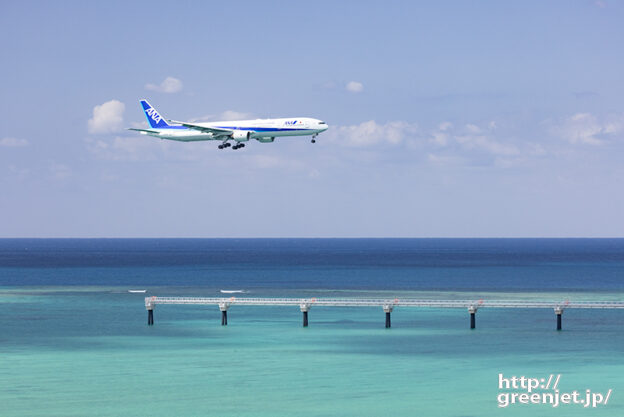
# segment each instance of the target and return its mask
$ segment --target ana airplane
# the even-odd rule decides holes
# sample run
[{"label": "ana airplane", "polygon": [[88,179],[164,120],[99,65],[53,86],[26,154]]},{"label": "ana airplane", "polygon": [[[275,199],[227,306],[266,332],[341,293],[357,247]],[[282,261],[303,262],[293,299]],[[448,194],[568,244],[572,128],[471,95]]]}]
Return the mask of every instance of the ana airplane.
[{"label": "ana airplane", "polygon": [[324,122],[316,119],[303,117],[271,119],[263,119],[200,123],[195,123],[166,120],[145,100],[140,100],[141,104],[150,126],[148,129],[129,128],[142,134],[164,139],[188,142],[193,141],[216,140],[222,142],[218,146],[219,150],[227,148],[238,149],[245,147],[245,143],[255,138],[258,142],[265,143],[273,142],[276,137],[293,136],[312,136],[311,142],[315,143],[317,135],[328,129],[328,125]]}]

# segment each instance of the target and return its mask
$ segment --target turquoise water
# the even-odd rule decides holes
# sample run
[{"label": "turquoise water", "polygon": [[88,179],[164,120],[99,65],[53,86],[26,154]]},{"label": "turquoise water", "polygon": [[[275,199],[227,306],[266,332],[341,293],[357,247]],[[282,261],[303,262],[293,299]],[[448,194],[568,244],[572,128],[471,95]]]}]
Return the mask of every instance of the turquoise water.
[{"label": "turquoise water", "polygon": [[[232,307],[228,314],[229,326],[220,326],[219,308],[202,306],[156,306],[154,326],[148,327],[143,294],[131,294],[126,291],[149,279],[144,273],[164,267],[175,281],[176,271],[185,277],[181,285],[164,285],[160,275],[153,286],[145,285],[149,295],[218,295],[218,287],[235,288],[250,277],[237,266],[202,267],[200,262],[171,262],[167,265],[106,265],[17,265],[14,259],[0,267],[0,416],[293,416],[523,416],[529,414],[543,416],[624,415],[624,311],[568,310],[563,315],[563,331],[555,332],[555,316],[552,310],[481,309],[477,314],[477,330],[468,329],[468,315],[465,310],[396,308],[392,315],[392,329],[384,329],[384,315],[380,308],[311,308],[309,328],[301,328],[301,314],[296,307]],[[353,285],[348,266],[333,265],[333,286],[323,281],[318,288],[303,288],[298,279],[250,285],[249,296],[354,296],[459,298],[624,300],[618,275],[622,259],[615,255],[581,260],[585,269],[593,271],[600,288],[583,290],[562,280],[548,283],[549,291],[535,291],[537,277],[523,290],[517,288],[522,280],[510,276],[511,288],[505,288],[505,282],[476,291],[453,287],[447,282],[435,290],[418,282],[405,289],[383,288],[383,281],[365,278],[374,285]],[[505,409],[497,408],[498,374],[548,378],[548,374],[561,374],[560,391],[614,389],[608,405],[590,411],[579,406],[515,405]],[[488,268],[518,269],[520,276],[560,267],[559,276],[577,266],[569,258],[550,259],[509,265],[510,261],[475,266],[488,276]],[[287,261],[269,268],[281,268],[283,276],[297,276],[299,268],[307,268],[305,276],[326,265],[292,265]],[[129,285],[101,285],[100,280],[108,274]],[[478,273],[466,265],[455,267],[457,275],[472,276]],[[192,274],[213,276],[212,281],[192,284]],[[404,266],[407,250],[399,269],[418,275],[420,266]],[[28,276],[31,285],[15,285],[16,277]],[[509,254],[509,246],[499,250]],[[377,268],[367,264],[362,270]],[[399,279],[409,282],[409,274]]]}]

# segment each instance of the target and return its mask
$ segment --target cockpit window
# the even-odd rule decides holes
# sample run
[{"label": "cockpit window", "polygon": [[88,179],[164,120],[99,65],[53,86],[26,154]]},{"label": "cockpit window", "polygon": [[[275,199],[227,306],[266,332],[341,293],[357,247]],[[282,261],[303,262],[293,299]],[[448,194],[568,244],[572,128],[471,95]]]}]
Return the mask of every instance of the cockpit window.
[{"label": "cockpit window", "polygon": [[322,125],[327,124],[325,122],[321,121],[317,124],[324,124]]}]

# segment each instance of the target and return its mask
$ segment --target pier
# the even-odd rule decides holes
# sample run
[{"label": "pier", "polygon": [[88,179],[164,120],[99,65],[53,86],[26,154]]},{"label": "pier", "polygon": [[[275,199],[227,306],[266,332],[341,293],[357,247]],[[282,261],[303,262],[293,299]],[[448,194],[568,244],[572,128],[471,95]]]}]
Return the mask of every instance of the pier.
[{"label": "pier", "polygon": [[480,308],[552,309],[556,317],[556,330],[562,330],[562,315],[565,309],[624,309],[624,301],[565,301],[561,302],[553,301],[497,300],[446,300],[397,298],[393,299],[343,298],[311,298],[307,299],[295,298],[238,298],[234,297],[226,298],[184,297],[158,297],[154,296],[145,298],[145,306],[148,312],[148,325],[154,325],[154,316],[153,312],[156,305],[212,305],[217,306],[221,312],[221,325],[228,325],[227,312],[230,307],[238,305],[245,306],[289,306],[298,307],[303,315],[303,327],[308,327],[308,314],[312,307],[380,307],[385,314],[385,328],[391,328],[391,314],[396,307],[425,308],[443,308],[466,309],[469,314],[470,322],[470,329],[476,329],[476,313]]}]

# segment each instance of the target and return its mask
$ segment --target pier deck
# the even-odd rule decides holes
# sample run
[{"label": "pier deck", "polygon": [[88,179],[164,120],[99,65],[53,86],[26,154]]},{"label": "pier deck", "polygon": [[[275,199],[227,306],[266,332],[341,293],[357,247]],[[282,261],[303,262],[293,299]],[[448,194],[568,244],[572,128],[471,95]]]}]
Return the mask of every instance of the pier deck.
[{"label": "pier deck", "polygon": [[160,304],[174,304],[217,305],[225,304],[232,305],[272,306],[297,306],[303,304],[314,306],[351,307],[382,307],[386,305],[391,305],[395,307],[422,307],[445,308],[467,308],[475,306],[479,308],[559,308],[624,309],[624,301],[605,301],[601,302],[587,301],[534,301],[512,300],[443,300],[398,298],[392,299],[370,298],[272,298],[218,297],[213,298],[195,297],[145,297],[146,306]]},{"label": "pier deck", "polygon": [[381,307],[386,315],[385,328],[391,328],[391,313],[395,307],[440,308],[466,308],[470,316],[470,329],[476,328],[476,311],[481,308],[548,309],[552,308],[556,316],[556,330],[562,330],[562,314],[565,309],[624,309],[624,301],[553,301],[519,300],[448,300],[397,298],[392,299],[372,298],[280,298],[216,297],[161,297],[153,296],[145,298],[145,305],[148,312],[148,325],[154,325],[153,310],[157,304],[170,305],[213,305],[218,306],[221,312],[221,325],[227,325],[227,312],[230,307],[235,305],[260,306],[298,306],[303,314],[303,326],[308,327],[308,313],[312,306],[341,307]]}]

